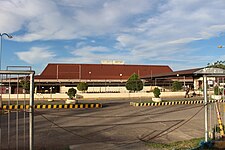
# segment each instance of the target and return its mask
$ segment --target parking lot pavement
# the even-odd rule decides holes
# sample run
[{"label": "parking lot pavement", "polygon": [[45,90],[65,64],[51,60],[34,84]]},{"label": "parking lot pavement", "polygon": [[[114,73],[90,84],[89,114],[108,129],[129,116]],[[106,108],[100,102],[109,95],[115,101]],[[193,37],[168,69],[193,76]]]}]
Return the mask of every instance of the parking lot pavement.
[{"label": "parking lot pavement", "polygon": [[[144,142],[164,142],[164,143],[189,139],[204,136],[204,118],[202,106],[201,104],[195,105],[181,105],[171,106],[149,107],[133,107],[129,105],[129,102],[123,101],[115,101],[109,102],[108,100],[106,107],[94,109],[72,109],[40,110],[35,110],[35,129],[34,127],[35,135],[35,148],[38,149],[67,149],[65,148],[88,150],[92,149],[99,150],[105,149],[110,150],[119,149],[117,150],[130,149],[137,150],[135,149],[145,150],[149,149]],[[15,122],[15,113],[11,113],[11,123],[12,129]],[[1,127],[7,127],[7,120]],[[1,120],[7,119],[7,115]],[[3,134],[7,135],[6,129]]]}]

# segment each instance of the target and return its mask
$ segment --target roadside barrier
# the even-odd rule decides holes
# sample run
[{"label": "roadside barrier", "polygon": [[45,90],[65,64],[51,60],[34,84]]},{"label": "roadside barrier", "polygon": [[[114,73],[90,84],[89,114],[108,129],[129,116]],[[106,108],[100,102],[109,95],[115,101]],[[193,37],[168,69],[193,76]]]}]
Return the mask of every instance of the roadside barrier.
[{"label": "roadside barrier", "polygon": [[[37,109],[67,109],[82,108],[102,108],[102,104],[98,103],[93,103],[89,104],[40,104],[34,105],[34,108]],[[23,109],[29,109],[30,107],[30,105],[3,105],[2,109],[4,110],[8,110]]]},{"label": "roadside barrier", "polygon": [[[130,102],[130,105],[133,106],[158,106],[173,105],[182,105],[197,104],[203,104],[204,102],[204,100],[197,100],[193,101],[175,101],[159,102],[151,102],[147,103],[135,102]],[[209,100],[208,103],[221,102],[225,102],[225,100]]]}]

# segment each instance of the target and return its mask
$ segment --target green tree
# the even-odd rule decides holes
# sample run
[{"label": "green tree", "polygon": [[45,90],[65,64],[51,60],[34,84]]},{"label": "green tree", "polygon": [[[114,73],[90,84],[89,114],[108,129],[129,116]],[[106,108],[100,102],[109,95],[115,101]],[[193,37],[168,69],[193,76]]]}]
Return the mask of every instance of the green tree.
[{"label": "green tree", "polygon": [[73,96],[74,98],[77,92],[76,89],[72,88],[71,88],[69,89],[68,90],[67,94],[69,97],[69,99],[73,99]]},{"label": "green tree", "polygon": [[23,93],[27,93],[27,92],[30,88],[30,83],[29,79],[27,79],[26,77],[22,79],[19,84],[23,89]]},{"label": "green tree", "polygon": [[207,67],[212,68],[218,68],[225,69],[225,61],[217,61],[211,64],[209,63],[208,62]]},{"label": "green tree", "polygon": [[180,82],[176,81],[175,80],[172,84],[172,91],[175,91],[173,92],[178,91],[182,89],[182,84]]},{"label": "green tree", "polygon": [[80,82],[79,84],[78,82],[77,88],[79,91],[83,91],[84,92],[88,90],[88,84],[85,82]]},{"label": "green tree", "polygon": [[130,91],[136,92],[137,91],[141,91],[143,88],[143,83],[139,77],[135,72],[134,74],[132,74],[129,78],[126,83],[126,89]]}]

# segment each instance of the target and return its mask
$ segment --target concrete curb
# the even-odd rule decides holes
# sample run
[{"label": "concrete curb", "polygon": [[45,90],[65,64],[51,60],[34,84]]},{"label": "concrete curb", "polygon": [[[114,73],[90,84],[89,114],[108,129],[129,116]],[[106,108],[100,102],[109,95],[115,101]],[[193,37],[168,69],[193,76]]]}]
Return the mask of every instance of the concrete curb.
[{"label": "concrete curb", "polygon": [[[82,108],[102,108],[102,104],[97,103],[94,103],[90,104],[52,104],[34,105],[35,110],[36,109],[67,109]],[[3,109],[2,107],[3,110],[8,110],[23,109],[29,109],[30,107],[30,105],[3,105]]]},{"label": "concrete curb", "polygon": [[[203,104],[204,102],[204,100],[198,100],[194,101],[175,101],[163,102],[159,102],[153,103],[155,102],[144,103],[134,102],[130,102],[130,105],[133,106],[158,106],[173,105],[182,105],[197,104]],[[210,103],[219,102],[221,103],[225,102],[225,100],[211,100],[207,101]]]}]

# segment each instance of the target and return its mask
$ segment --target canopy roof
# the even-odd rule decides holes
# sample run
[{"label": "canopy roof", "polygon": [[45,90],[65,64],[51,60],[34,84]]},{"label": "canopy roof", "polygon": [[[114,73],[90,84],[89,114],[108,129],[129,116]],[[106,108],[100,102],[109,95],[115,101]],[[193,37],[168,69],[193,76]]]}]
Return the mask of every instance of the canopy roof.
[{"label": "canopy roof", "polygon": [[195,75],[200,75],[215,76],[225,76],[225,70],[220,68],[203,68],[199,70],[194,72]]},{"label": "canopy roof", "polygon": [[152,80],[159,78],[173,78],[181,76],[190,77],[200,77],[204,75],[211,76],[225,76],[225,70],[220,68],[196,68],[192,69],[176,71],[167,73],[152,75],[148,75],[141,78],[144,79],[154,79]]}]

